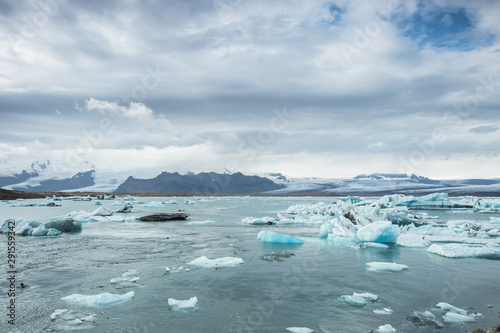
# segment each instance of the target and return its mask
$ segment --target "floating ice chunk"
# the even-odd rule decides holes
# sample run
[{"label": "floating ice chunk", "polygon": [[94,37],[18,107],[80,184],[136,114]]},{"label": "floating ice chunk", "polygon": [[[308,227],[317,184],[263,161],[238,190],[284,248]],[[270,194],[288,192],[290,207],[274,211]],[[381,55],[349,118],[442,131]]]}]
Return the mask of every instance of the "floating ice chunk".
[{"label": "floating ice chunk", "polygon": [[338,298],[339,301],[354,307],[362,307],[366,305],[367,305],[368,302],[366,298],[360,296],[348,295],[343,295]]},{"label": "floating ice chunk", "polygon": [[186,223],[189,225],[210,225],[214,224],[214,221],[206,220],[208,221],[198,221]]},{"label": "floating ice chunk", "polygon": [[93,205],[100,206],[103,204],[99,201],[95,201],[94,200]]},{"label": "floating ice chunk", "polygon": [[94,307],[99,306],[109,306],[119,304],[130,300],[134,297],[134,293],[135,292],[131,291],[127,293],[122,295],[117,294],[105,293],[94,295],[88,295],[74,294],[61,298],[63,300],[70,303],[82,306]]},{"label": "floating ice chunk", "polygon": [[242,258],[232,257],[227,257],[219,258],[211,260],[204,256],[203,256],[188,262],[189,265],[198,266],[206,268],[210,268],[231,267],[235,267],[243,263],[243,259]]},{"label": "floating ice chunk", "polygon": [[430,242],[424,239],[425,238],[421,235],[415,234],[402,234],[397,238],[396,243],[397,245],[405,247],[424,247],[429,246]]},{"label": "floating ice chunk", "polygon": [[89,329],[93,327],[92,323],[94,323],[96,319],[97,315],[96,314],[88,313],[87,314],[76,312],[78,311],[63,309],[57,309],[51,314],[50,319],[55,322],[58,330],[67,331],[74,330]]},{"label": "floating ice chunk", "polygon": [[380,243],[369,242],[365,242],[362,244],[366,247],[378,248],[382,248],[387,249],[388,247],[388,245]]},{"label": "floating ice chunk", "polygon": [[446,324],[447,323],[472,323],[476,322],[474,315],[464,315],[456,313],[450,311],[450,312],[447,313],[442,317]]},{"label": "floating ice chunk", "polygon": [[258,235],[258,239],[262,242],[276,243],[295,244],[301,244],[305,241],[301,239],[290,235],[274,232],[272,231],[262,230],[264,231],[260,231]]},{"label": "floating ice chunk", "polygon": [[434,193],[425,196],[419,197],[415,197],[409,200],[400,202],[399,205],[406,206],[409,208],[426,209],[446,209],[454,207],[449,198],[447,193]]},{"label": "floating ice chunk", "polygon": [[493,257],[500,256],[500,248],[490,247],[474,247],[463,244],[432,244],[427,250],[428,252],[451,258],[458,258],[475,257],[479,258],[484,257]]},{"label": "floating ice chunk", "polygon": [[286,330],[293,333],[313,333],[314,331],[314,330],[304,327],[287,327]]},{"label": "floating ice chunk", "polygon": [[367,269],[370,271],[401,271],[410,268],[406,265],[394,263],[382,262],[371,262],[366,264],[370,267]]},{"label": "floating ice chunk", "polygon": [[33,230],[31,235],[34,236],[45,236],[50,231],[44,227],[46,226],[42,224],[40,225],[34,229]]},{"label": "floating ice chunk", "polygon": [[422,312],[415,311],[411,313],[411,315],[407,317],[407,320],[417,326],[433,326],[436,328],[442,328],[444,324],[442,324],[436,320],[436,316],[432,313],[430,311],[426,311]]},{"label": "floating ice chunk", "polygon": [[178,300],[171,298],[168,299],[168,304],[175,310],[192,310],[196,308],[198,301],[197,297],[193,297],[188,300]]},{"label": "floating ice chunk", "polygon": [[357,296],[362,297],[370,301],[376,301],[378,300],[378,296],[374,294],[368,293],[358,293],[354,292],[353,295],[353,296]]},{"label": "floating ice chunk", "polygon": [[150,202],[142,205],[144,206],[142,207],[153,208],[161,208],[166,207],[160,202],[156,202],[152,201],[154,202]]},{"label": "floating ice chunk", "polygon": [[328,243],[330,243],[337,246],[351,246],[355,247],[359,245],[361,242],[356,238],[351,237],[347,237],[335,236],[331,234],[329,234],[327,239]]},{"label": "floating ice chunk", "polygon": [[247,217],[242,220],[242,223],[246,224],[255,225],[269,225],[274,223],[275,221],[275,219],[270,217],[265,217],[257,218]]},{"label": "floating ice chunk", "polygon": [[366,242],[387,243],[395,243],[400,233],[399,227],[397,225],[393,225],[391,221],[378,221],[367,225],[357,231],[357,237],[362,241]]},{"label": "floating ice chunk", "polygon": [[393,333],[398,331],[389,324],[385,324],[387,325],[381,325],[377,330],[378,333]]},{"label": "floating ice chunk", "polygon": [[468,315],[468,312],[465,310],[454,306],[448,303],[442,302],[439,303],[435,305],[437,306],[435,307],[439,308],[444,311],[447,311],[463,315]]},{"label": "floating ice chunk", "polygon": [[92,213],[90,214],[93,216],[109,216],[113,215],[113,212],[109,209],[104,206],[101,206]]},{"label": "floating ice chunk", "polygon": [[487,213],[495,213],[500,212],[500,200],[496,199],[479,199],[475,201],[473,209],[474,212]]},{"label": "floating ice chunk", "polygon": [[389,307],[390,308],[386,308],[373,310],[374,313],[384,315],[389,315],[393,313],[393,310]]},{"label": "floating ice chunk", "polygon": [[134,269],[129,269],[128,271],[122,274],[122,277],[128,277],[126,278],[136,277],[141,274],[140,273],[140,272]]}]

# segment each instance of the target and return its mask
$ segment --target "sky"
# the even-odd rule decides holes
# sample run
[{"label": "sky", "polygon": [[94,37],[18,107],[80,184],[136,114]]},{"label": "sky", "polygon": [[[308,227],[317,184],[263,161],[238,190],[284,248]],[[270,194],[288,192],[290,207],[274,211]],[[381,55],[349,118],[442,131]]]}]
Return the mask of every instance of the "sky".
[{"label": "sky", "polygon": [[153,176],[162,171],[186,173],[208,171],[253,174],[280,172],[291,177],[349,178],[364,173],[413,173],[437,179],[477,178],[499,178],[500,171],[500,1],[431,0],[337,1],[309,0],[245,1],[241,0],[89,1],[53,0],[0,1],[0,169],[22,168],[34,161],[50,160],[68,170],[80,171],[91,164],[97,171]]}]

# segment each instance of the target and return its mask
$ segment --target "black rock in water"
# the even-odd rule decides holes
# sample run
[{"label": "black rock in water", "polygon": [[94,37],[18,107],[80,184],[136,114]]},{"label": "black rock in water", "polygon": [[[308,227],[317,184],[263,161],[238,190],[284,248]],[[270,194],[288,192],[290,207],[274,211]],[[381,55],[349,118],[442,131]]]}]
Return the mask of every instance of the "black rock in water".
[{"label": "black rock in water", "polygon": [[176,212],[172,213],[161,213],[144,216],[138,219],[139,221],[150,222],[172,221],[176,221],[185,220],[189,217],[189,214],[182,212]]}]

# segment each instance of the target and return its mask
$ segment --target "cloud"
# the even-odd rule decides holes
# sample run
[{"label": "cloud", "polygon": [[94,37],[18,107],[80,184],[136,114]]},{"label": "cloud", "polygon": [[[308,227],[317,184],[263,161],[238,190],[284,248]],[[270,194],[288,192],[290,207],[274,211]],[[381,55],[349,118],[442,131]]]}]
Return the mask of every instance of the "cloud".
[{"label": "cloud", "polygon": [[127,106],[119,106],[116,102],[112,102],[91,98],[84,101],[84,106],[79,106],[78,104],[75,106],[78,110],[88,112],[97,112],[97,113],[109,116],[119,116],[134,119],[140,120],[149,119],[153,116],[154,112],[144,104],[139,102],[132,102]]},{"label": "cloud", "polygon": [[469,129],[470,134],[471,133],[482,134],[487,134],[495,132],[499,130],[498,126],[496,125],[491,125],[489,126],[480,126]]}]

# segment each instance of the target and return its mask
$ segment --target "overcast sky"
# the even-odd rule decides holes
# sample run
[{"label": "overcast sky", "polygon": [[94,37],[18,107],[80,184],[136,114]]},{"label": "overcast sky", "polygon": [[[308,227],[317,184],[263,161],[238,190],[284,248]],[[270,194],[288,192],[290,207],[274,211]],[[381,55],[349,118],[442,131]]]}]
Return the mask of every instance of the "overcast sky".
[{"label": "overcast sky", "polygon": [[386,172],[408,172],[435,178],[500,178],[500,16],[500,1],[402,1],[243,0],[87,1],[54,0],[34,1],[0,0],[0,161],[4,168],[39,160],[50,160],[78,171],[87,161],[102,171],[157,174],[161,171],[196,172],[207,171],[252,173],[281,172],[292,177],[352,177],[361,173]]}]

